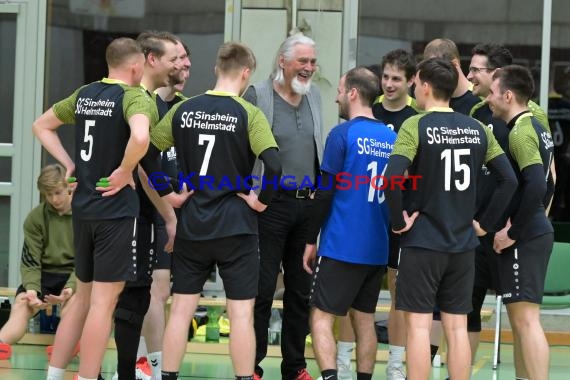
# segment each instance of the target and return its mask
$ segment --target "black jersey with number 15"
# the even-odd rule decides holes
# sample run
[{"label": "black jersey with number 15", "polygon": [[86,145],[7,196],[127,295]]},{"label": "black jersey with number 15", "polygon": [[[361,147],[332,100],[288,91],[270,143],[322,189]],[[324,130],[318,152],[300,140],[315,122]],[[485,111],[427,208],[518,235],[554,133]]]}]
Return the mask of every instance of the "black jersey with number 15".
[{"label": "black jersey with number 15", "polygon": [[503,152],[493,136],[491,131],[476,120],[447,108],[442,108],[414,116],[405,121],[400,130],[392,155],[402,155],[412,162],[408,174],[419,176],[416,189],[408,189],[405,208],[410,212],[419,211],[420,215],[416,220],[412,229],[402,236],[401,247],[417,247],[446,252],[464,252],[474,248],[479,244],[471,225],[475,211],[477,181],[481,166]]}]

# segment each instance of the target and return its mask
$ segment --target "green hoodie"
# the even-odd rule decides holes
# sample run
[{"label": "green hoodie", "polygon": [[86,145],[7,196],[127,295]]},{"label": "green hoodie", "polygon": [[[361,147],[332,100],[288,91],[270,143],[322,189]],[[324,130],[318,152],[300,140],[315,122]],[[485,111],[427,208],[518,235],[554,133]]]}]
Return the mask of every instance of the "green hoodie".
[{"label": "green hoodie", "polygon": [[71,274],[65,286],[75,290],[74,259],[73,232],[71,210],[68,214],[60,215],[48,202],[42,202],[29,213],[24,223],[24,244],[21,259],[21,267],[22,285],[27,290],[34,290],[41,293],[41,280],[42,272],[53,273],[67,273]]}]

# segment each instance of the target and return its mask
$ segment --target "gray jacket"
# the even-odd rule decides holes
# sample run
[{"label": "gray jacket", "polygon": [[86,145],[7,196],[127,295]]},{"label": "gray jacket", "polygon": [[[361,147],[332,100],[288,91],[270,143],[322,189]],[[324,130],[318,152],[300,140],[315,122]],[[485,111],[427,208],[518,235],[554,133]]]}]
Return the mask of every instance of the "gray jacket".
[{"label": "gray jacket", "polygon": [[[323,130],[322,107],[322,103],[319,89],[315,84],[311,84],[310,91],[306,94],[314,125],[314,138],[319,168],[321,164],[323,156]],[[274,94],[272,78],[252,85],[255,91],[257,102],[257,106],[263,111],[273,129]],[[253,168],[252,175],[260,178],[263,172],[263,165],[261,161],[257,159]],[[254,186],[260,184],[254,182]]]}]

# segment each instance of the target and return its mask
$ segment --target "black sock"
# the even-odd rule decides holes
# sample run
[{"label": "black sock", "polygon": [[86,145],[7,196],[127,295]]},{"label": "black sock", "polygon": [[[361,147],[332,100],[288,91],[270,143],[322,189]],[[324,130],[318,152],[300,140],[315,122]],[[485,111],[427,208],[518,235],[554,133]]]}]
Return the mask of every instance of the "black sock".
[{"label": "black sock", "polygon": [[323,380],[338,380],[338,373],[337,369],[329,369],[321,371],[321,375]]},{"label": "black sock", "polygon": [[371,373],[367,373],[357,372],[357,380],[372,380],[372,375]]},{"label": "black sock", "polygon": [[162,380],[177,380],[178,378],[178,372],[173,372],[161,371],[161,374]]},{"label": "black sock", "polygon": [[236,380],[252,380],[254,379],[253,375],[247,376],[237,376],[236,374],[235,379]]},{"label": "black sock", "polygon": [[439,346],[430,344],[431,357],[431,361],[433,361],[434,358],[437,353]]}]

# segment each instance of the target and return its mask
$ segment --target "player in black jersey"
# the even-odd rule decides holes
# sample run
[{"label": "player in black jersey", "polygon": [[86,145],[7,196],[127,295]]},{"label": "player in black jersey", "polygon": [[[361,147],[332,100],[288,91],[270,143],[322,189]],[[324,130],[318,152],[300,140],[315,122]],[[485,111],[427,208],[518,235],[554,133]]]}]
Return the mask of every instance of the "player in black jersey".
[{"label": "player in black jersey", "polygon": [[496,169],[501,180],[486,213],[478,220],[484,230],[489,230],[503,211],[515,187],[516,179],[506,157],[489,130],[478,122],[449,108],[449,100],[457,84],[457,71],[447,60],[429,59],[419,63],[415,81],[415,92],[418,106],[428,111],[407,119],[401,128],[386,171],[386,179],[399,178],[407,170],[410,175],[422,175],[415,190],[409,191],[403,205],[401,190],[392,183],[384,190],[389,203],[393,230],[401,235],[401,254],[397,282],[396,308],[406,313],[408,379],[425,379],[430,375],[429,334],[434,306],[439,305],[444,329],[449,342],[448,361],[450,376],[455,380],[465,380],[469,378],[470,353],[466,327],[466,315],[471,309],[471,294],[473,278],[473,251],[478,243],[473,227],[475,211],[475,192],[479,169],[484,162]]},{"label": "player in black jersey", "polygon": [[[500,294],[498,287],[498,271],[497,262],[498,258],[493,248],[494,234],[490,233],[480,238],[480,245],[476,248],[475,261],[475,278],[472,298],[473,310],[468,316],[468,325],[469,337],[472,353],[472,363],[474,363],[481,329],[481,322],[480,313],[487,289],[495,289]],[[500,68],[511,64],[513,59],[512,55],[508,49],[501,45],[489,43],[491,44],[478,44],[472,50],[472,57],[467,78],[473,83],[473,91],[475,95],[484,98],[488,96],[494,73]],[[470,115],[480,121],[492,130],[494,135],[504,151],[508,151],[508,140],[509,130],[505,121],[499,118],[494,117],[488,103],[483,100],[472,108]],[[477,192],[477,201],[478,209],[488,203],[496,185],[495,179],[487,168],[483,166]],[[529,101],[528,106],[537,120],[547,128],[548,122],[546,114],[536,103]],[[498,222],[497,227],[502,228],[505,224],[508,217],[504,215]]]},{"label": "player in black jersey", "polygon": [[[112,324],[112,315],[118,296],[127,280],[132,280],[137,273],[132,257],[136,257],[136,218],[138,214],[138,199],[135,191],[132,187],[134,170],[147,149],[149,138],[149,97],[138,87],[143,73],[144,56],[139,45],[130,38],[120,38],[113,41],[106,50],[106,58],[109,69],[109,77],[79,88],[69,97],[57,103],[34,122],[33,131],[48,151],[67,168],[67,176],[75,175],[78,183],[72,203],[74,217],[75,263],[77,279],[77,302],[72,305],[68,315],[61,321],[55,339],[55,344],[48,371],[48,379],[63,379],[63,374],[75,346],[81,335],[81,355],[78,375],[87,379],[97,378]],[[76,153],[73,161],[65,150],[55,130],[64,123],[76,125]]]},{"label": "player in black jersey", "polygon": [[548,379],[549,348],[540,320],[540,305],[542,301],[546,271],[553,244],[553,228],[545,213],[545,205],[549,205],[553,192],[553,182],[549,180],[550,169],[553,156],[553,141],[549,130],[537,120],[529,110],[528,103],[534,89],[532,76],[527,68],[515,65],[509,65],[495,72],[487,99],[494,116],[505,121],[509,130],[508,155],[519,181],[519,186],[507,211],[508,221],[505,227],[494,236],[494,249],[499,254],[498,259],[500,288],[513,331],[516,378],[524,379]]},{"label": "player in black jersey", "polygon": [[[383,93],[375,102],[372,108],[375,117],[383,122],[397,133],[405,120],[418,113],[415,99],[409,95],[409,90],[413,84],[416,68],[416,63],[412,54],[402,49],[396,49],[386,54],[383,58],[381,64],[381,84]],[[405,380],[402,358],[405,348],[405,322],[403,312],[396,310],[395,305],[396,296],[395,287],[400,249],[399,244],[400,236],[390,231],[388,270],[387,269],[388,286],[392,300],[388,320],[389,358],[386,370],[387,380]]]},{"label": "player in black jersey", "polygon": [[[120,295],[114,316],[115,325],[114,336],[117,347],[117,376],[122,380],[135,380],[135,365],[139,367],[137,371],[147,368],[143,358],[137,364],[137,348],[139,344],[143,320],[150,304],[151,277],[156,261],[156,251],[171,250],[176,227],[176,218],[172,207],[148,188],[146,181],[140,181],[136,177],[136,188],[139,198],[138,234],[137,243],[137,264],[138,272],[135,280],[127,282],[123,291]],[[170,33],[166,32],[147,31],[142,33],[136,38],[145,54],[145,65],[141,84],[151,100],[148,105],[151,114],[150,123],[151,130],[159,120],[159,114],[155,102],[155,89],[168,84],[170,76],[179,72],[181,67],[181,60],[176,45],[179,39]],[[166,222],[162,230],[167,230],[168,238],[157,239],[155,220],[157,212],[154,204],[165,217]]]},{"label": "player in black jersey", "polygon": [[402,123],[409,117],[418,113],[414,98],[409,95],[409,90],[413,84],[416,64],[415,60],[412,54],[402,49],[396,49],[386,54],[383,58],[381,64],[381,68],[382,72],[380,77],[381,81],[382,95],[377,98],[374,103],[372,108],[374,117],[380,120],[397,133]]},{"label": "player in black jersey", "polygon": [[548,116],[549,122],[552,128],[552,134],[554,145],[554,159],[556,163],[558,176],[552,206],[552,220],[558,222],[570,222],[570,120],[570,99],[563,96],[556,91],[553,83],[549,96]]},{"label": "player in black jersey", "polygon": [[[250,49],[240,43],[226,43],[220,47],[216,64],[217,83],[213,90],[175,105],[151,132],[152,144],[143,165],[149,174],[158,170],[157,154],[175,145],[181,172],[185,176],[180,180],[195,191],[181,209],[172,261],[173,297],[170,316],[165,330],[162,378],[166,380],[176,379],[186,345],[190,320],[196,308],[203,286],[213,267],[217,264],[224,284],[231,327],[230,351],[237,379],[251,379],[254,371],[255,341],[253,326],[253,306],[257,288],[259,262],[257,236],[257,211],[264,211],[276,188],[281,171],[276,144],[266,118],[259,109],[239,97],[248,84],[250,75],[255,67],[255,59]],[[265,180],[258,198],[249,188],[251,175],[256,155],[265,163],[266,175],[273,181],[269,187]],[[172,196],[172,187],[156,186],[162,196]]]},{"label": "player in black jersey", "polygon": [[450,100],[450,107],[455,111],[463,114],[468,115],[474,105],[480,102],[480,98],[474,95],[471,90],[472,86],[462,71],[460,61],[459,51],[456,45],[452,40],[440,38],[433,40],[427,44],[424,50],[423,58],[440,58],[450,61],[458,73],[458,82]]},{"label": "player in black jersey", "polygon": [[[458,76],[458,82],[449,103],[450,108],[457,112],[468,115],[473,106],[479,102],[480,98],[472,93],[472,85],[466,78],[461,68],[460,58],[458,49],[456,45],[452,40],[443,38],[433,40],[427,44],[424,50],[424,58],[431,58],[435,57],[447,60],[453,65],[457,72]],[[441,321],[441,317],[438,307],[434,311],[434,322],[432,326],[432,334],[430,339],[431,343],[431,352],[432,360],[438,350],[442,332]]]},{"label": "player in black jersey", "polygon": [[[148,363],[152,370],[153,377],[160,379],[162,357],[162,344],[166,319],[165,310],[166,304],[170,294],[171,255],[163,249],[167,235],[164,221],[159,214],[154,213],[153,222],[156,244],[155,257],[152,274],[152,282],[150,292],[150,304],[146,313],[142,331],[148,352]],[[181,69],[172,71],[169,75],[168,86],[156,88],[156,105],[161,119],[173,105],[187,98],[181,93],[188,78],[191,64],[189,56],[189,49],[181,40],[177,40],[176,47]],[[178,171],[176,151],[173,146],[167,151],[161,153],[162,170],[170,179],[171,183],[177,184]],[[144,366],[144,358],[141,359]],[[140,363],[136,362],[139,368]]]}]

